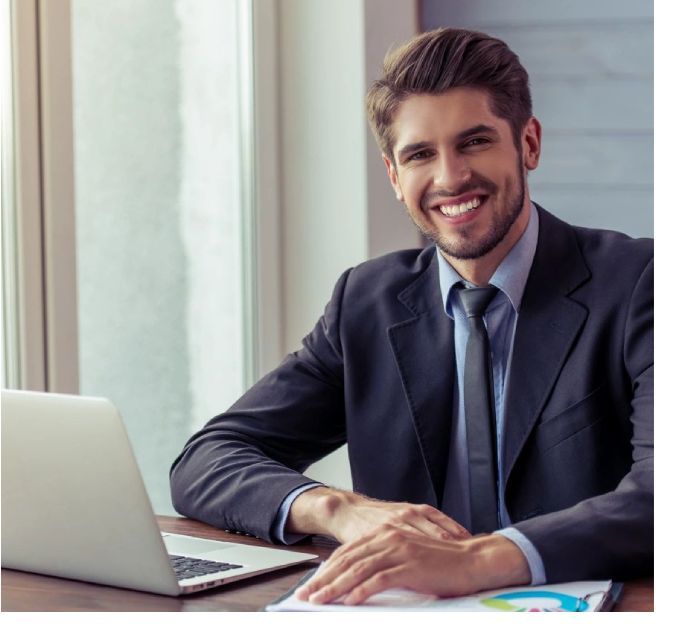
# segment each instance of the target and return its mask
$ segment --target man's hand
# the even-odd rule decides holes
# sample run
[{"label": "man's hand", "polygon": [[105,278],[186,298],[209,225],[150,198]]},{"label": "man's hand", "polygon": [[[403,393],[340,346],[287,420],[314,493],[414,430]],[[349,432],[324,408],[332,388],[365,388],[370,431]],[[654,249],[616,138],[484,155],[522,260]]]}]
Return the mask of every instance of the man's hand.
[{"label": "man's hand", "polygon": [[464,595],[499,587],[526,584],[531,581],[529,567],[523,554],[515,544],[502,536],[490,535],[459,541],[442,541],[405,529],[383,526],[366,536],[336,550],[319,574],[295,592],[297,598],[319,604],[335,601],[343,597],[345,606],[360,604],[373,594],[392,588],[406,588],[443,597]]},{"label": "man's hand", "polygon": [[419,534],[441,541],[450,541],[466,539],[472,536],[466,529],[440,511],[428,505],[377,501],[352,493],[323,487],[310,490],[300,495],[292,504],[286,528],[291,533],[314,533],[334,536],[341,543],[349,543],[368,535],[380,527],[390,527]]}]

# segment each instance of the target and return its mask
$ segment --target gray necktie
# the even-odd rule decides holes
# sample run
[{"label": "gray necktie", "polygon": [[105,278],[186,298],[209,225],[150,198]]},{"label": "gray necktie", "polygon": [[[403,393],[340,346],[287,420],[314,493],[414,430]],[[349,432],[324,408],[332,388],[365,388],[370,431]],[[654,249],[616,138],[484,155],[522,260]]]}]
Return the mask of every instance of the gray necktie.
[{"label": "gray necktie", "polygon": [[488,334],[482,318],[489,304],[499,290],[495,287],[489,286],[480,288],[461,289],[457,292],[468,317],[470,331],[467,345],[464,374],[464,399],[469,465],[471,521],[471,529],[473,533],[490,533],[498,528],[496,422],[491,356]]}]

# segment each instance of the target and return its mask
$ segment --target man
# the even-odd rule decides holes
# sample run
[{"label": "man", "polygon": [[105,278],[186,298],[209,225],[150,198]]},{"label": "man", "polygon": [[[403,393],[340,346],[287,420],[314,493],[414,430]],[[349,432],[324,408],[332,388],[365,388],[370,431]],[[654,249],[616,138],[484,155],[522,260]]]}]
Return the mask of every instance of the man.
[{"label": "man", "polygon": [[[383,76],[367,95],[368,114],[396,195],[435,247],[393,253],[344,272],[321,320],[296,352],[190,440],[171,469],[173,503],[179,512],[223,528],[252,533],[270,541],[292,543],[304,534],[328,534],[343,543],[322,572],[299,591],[297,596],[320,604],[340,598],[353,605],[384,589],[403,586],[440,595],[458,595],[501,586],[599,578],[619,579],[653,573],[653,243],[612,232],[570,227],[530,201],[526,175],[539,164],[542,128],[532,112],[527,73],[505,43],[481,33],[442,28],[419,36],[386,58]],[[331,489],[301,475],[307,466],[347,442],[355,493]]]}]

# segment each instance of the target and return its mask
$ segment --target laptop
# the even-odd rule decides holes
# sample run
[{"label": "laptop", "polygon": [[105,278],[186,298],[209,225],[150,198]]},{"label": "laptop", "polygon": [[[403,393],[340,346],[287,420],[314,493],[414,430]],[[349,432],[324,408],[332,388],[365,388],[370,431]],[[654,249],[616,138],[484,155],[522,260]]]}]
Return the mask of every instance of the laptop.
[{"label": "laptop", "polygon": [[200,591],[310,560],[318,556],[259,546],[236,544],[160,532],[118,410],[107,400],[98,398],[2,390],[2,560],[2,567],[172,596]]}]

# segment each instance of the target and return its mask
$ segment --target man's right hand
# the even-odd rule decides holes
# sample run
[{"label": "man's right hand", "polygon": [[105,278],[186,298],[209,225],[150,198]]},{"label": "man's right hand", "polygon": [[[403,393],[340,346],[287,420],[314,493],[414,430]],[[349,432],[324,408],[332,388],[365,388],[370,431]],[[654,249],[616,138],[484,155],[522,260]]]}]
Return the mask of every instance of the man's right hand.
[{"label": "man's right hand", "polygon": [[378,501],[353,493],[319,486],[303,493],[293,502],[285,529],[291,533],[319,534],[332,536],[343,544],[352,542],[370,533],[379,527],[386,525],[423,534],[442,541],[463,540],[471,537],[470,533],[462,526],[438,510],[428,505]]}]

